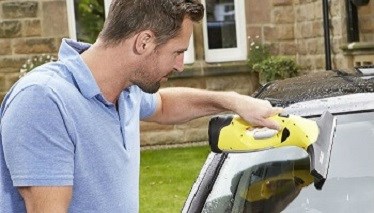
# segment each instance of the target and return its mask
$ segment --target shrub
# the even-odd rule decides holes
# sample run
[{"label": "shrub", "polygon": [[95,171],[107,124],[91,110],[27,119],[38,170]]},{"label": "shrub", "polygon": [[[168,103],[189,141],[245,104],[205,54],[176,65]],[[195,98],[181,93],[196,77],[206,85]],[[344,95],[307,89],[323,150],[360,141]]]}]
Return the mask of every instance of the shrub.
[{"label": "shrub", "polygon": [[297,76],[299,69],[299,67],[292,58],[283,56],[270,56],[270,57],[260,62],[253,65],[253,69],[259,72],[260,77],[261,81],[262,81],[266,82],[271,81],[278,79],[283,79],[292,77]]},{"label": "shrub", "polygon": [[287,57],[283,56],[272,56],[270,50],[270,46],[266,44],[262,44],[260,41],[260,36],[253,37],[255,38],[248,37],[250,40],[250,50],[249,48],[247,63],[251,72],[255,72],[259,73],[260,83],[265,83],[269,81],[297,76],[298,75],[299,67],[292,58]]},{"label": "shrub", "polygon": [[78,13],[76,13],[77,25],[78,26],[77,33],[77,38],[78,40],[90,43],[94,43],[104,24],[105,17],[104,6],[104,0],[82,0],[75,4],[78,6]]},{"label": "shrub", "polygon": [[30,58],[21,66],[20,70],[20,74],[19,78],[23,77],[25,75],[30,71],[36,67],[37,67],[48,62],[55,61],[56,59],[55,57],[50,55],[42,54],[43,55],[34,56]]},{"label": "shrub", "polygon": [[262,44],[259,42],[259,38],[257,35],[254,40],[251,40],[247,63],[251,71],[255,71],[253,67],[255,66],[253,65],[260,63],[264,60],[270,57],[270,53],[269,46],[264,44]]}]

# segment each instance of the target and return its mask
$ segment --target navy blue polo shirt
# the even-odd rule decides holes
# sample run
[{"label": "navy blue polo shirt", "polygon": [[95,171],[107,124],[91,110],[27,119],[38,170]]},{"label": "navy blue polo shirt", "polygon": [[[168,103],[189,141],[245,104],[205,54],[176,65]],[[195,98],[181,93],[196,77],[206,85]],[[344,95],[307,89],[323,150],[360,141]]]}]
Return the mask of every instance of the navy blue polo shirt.
[{"label": "navy blue polo shirt", "polygon": [[81,58],[80,53],[89,48],[89,44],[79,43],[64,38],[59,53],[59,61],[40,66],[21,79],[14,85],[5,98],[1,106],[0,115],[1,120],[0,125],[0,176],[0,212],[25,212],[25,207],[16,187],[21,186],[73,186],[73,195],[69,212],[138,212],[139,186],[140,144],[139,120],[153,114],[157,104],[155,95],[144,93],[138,86],[132,86],[124,90],[120,95],[118,102],[118,109],[111,103],[106,101],[90,71]]}]

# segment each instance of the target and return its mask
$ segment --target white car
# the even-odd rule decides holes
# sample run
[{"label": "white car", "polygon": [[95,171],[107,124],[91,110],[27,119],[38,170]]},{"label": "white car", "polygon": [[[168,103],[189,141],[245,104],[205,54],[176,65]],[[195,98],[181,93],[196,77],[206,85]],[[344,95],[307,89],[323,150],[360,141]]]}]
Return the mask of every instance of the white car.
[{"label": "white car", "polygon": [[286,113],[299,115],[311,119],[318,119],[324,111],[328,110],[336,117],[337,123],[334,141],[332,148],[327,180],[321,190],[317,190],[313,185],[314,179],[310,174],[309,157],[306,151],[297,147],[284,147],[249,153],[229,153],[217,154],[212,152],[208,157],[197,179],[192,188],[183,208],[182,212],[212,212],[216,213],[225,212],[328,212],[374,212],[374,76],[369,73],[348,74],[341,72],[326,71],[321,73],[279,81],[271,82],[255,93],[256,97],[270,100],[274,105],[283,106]]}]

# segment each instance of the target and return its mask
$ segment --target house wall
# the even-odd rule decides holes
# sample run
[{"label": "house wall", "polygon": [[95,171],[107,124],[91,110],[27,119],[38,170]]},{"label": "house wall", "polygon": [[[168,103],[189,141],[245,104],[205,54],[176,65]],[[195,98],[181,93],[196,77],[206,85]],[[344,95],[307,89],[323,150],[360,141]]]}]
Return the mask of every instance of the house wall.
[{"label": "house wall", "polygon": [[44,0],[34,1],[12,0],[0,0],[0,102],[5,94],[18,78],[20,68],[31,55],[46,54],[56,54],[62,37],[68,36],[68,32],[66,12],[66,5],[65,0]]},{"label": "house wall", "polygon": [[[246,20],[246,25],[248,40],[248,49],[252,40],[258,36],[261,41],[272,46],[272,53],[293,56],[302,67],[303,74],[325,69],[322,6],[322,0],[245,0]],[[0,102],[5,94],[18,78],[21,65],[31,56],[45,53],[56,55],[62,38],[69,36],[65,0],[0,0]],[[246,95],[250,94],[259,87],[257,75],[249,72],[246,61],[225,63],[205,63],[204,57],[202,25],[195,25],[194,30],[196,61],[193,65],[186,65],[186,71],[173,76],[163,87],[172,86],[187,86],[215,90],[232,90]],[[207,127],[209,116],[181,125],[167,126],[145,123],[141,124],[142,133],[141,142],[143,146],[161,144],[194,142],[207,140]],[[348,53],[342,50],[342,46],[347,44],[345,1],[330,0],[330,29],[332,49],[332,65],[334,69],[347,69],[353,67],[353,63],[358,54]],[[374,43],[374,1],[370,0],[369,5],[358,7],[360,38],[362,42]],[[372,48],[371,52],[365,52],[369,61],[373,59],[374,52]]]}]

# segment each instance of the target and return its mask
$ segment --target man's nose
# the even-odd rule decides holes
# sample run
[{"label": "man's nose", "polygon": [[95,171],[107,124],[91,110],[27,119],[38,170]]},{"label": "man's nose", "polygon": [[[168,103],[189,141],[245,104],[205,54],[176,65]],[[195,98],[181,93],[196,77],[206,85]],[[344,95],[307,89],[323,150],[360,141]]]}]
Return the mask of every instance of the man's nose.
[{"label": "man's nose", "polygon": [[176,71],[181,72],[184,70],[184,53],[183,53],[179,55],[178,55],[175,62],[174,68]]}]

